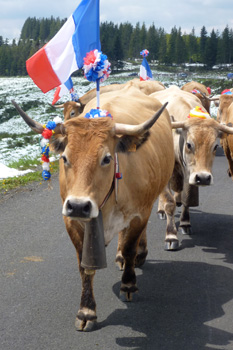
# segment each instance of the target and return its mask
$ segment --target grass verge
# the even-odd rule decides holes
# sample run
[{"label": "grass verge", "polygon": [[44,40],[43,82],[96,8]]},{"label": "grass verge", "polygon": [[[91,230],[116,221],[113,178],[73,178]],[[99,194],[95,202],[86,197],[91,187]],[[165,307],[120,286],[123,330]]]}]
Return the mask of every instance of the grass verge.
[{"label": "grass verge", "polygon": [[[15,189],[19,187],[25,186],[30,183],[35,181],[38,182],[43,182],[41,165],[40,161],[36,160],[28,159],[22,159],[18,161],[8,164],[9,167],[18,169],[23,170],[27,169],[31,169],[34,171],[21,176],[13,177],[0,180],[0,194],[7,194],[9,190]],[[52,162],[51,161],[51,166],[50,170],[51,174],[58,172],[59,168],[59,163],[57,159],[56,161]],[[35,171],[35,165],[37,166]]]}]

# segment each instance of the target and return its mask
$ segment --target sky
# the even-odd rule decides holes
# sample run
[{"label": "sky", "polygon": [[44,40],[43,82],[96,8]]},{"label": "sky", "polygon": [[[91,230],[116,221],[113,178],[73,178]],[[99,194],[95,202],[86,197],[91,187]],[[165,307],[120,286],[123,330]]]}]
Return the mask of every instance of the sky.
[{"label": "sky", "polygon": [[[233,0],[227,0],[147,0],[100,0],[100,21],[111,21],[116,24],[129,22],[134,25],[138,22],[141,24],[145,23],[148,28],[153,22],[156,28],[163,27],[168,34],[174,26],[181,28],[182,32],[189,34],[195,27],[195,34],[199,37],[201,29],[204,25],[209,35],[213,29],[222,32],[227,25],[233,29]],[[25,21],[29,17],[43,18],[58,17],[62,19],[67,18],[72,14],[80,2],[80,0],[16,0],[0,0],[0,35],[5,39],[19,39],[22,27]]]}]

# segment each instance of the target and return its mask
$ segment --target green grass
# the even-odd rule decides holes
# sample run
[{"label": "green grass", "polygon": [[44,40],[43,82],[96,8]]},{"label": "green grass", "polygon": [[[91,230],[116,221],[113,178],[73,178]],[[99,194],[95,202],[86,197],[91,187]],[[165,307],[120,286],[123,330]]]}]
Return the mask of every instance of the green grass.
[{"label": "green grass", "polygon": [[[9,190],[15,189],[22,186],[26,186],[28,184],[32,182],[36,182],[41,183],[44,181],[42,177],[42,173],[41,162],[36,159],[23,158],[16,162],[12,162],[7,165],[9,167],[22,170],[28,169],[32,169],[33,171],[32,173],[28,173],[22,176],[14,177],[1,180],[0,181],[0,195],[8,193]],[[59,169],[59,162],[57,161],[53,161],[55,162],[51,162],[51,166],[50,170],[51,174],[55,174]],[[35,165],[37,166],[35,169]]]},{"label": "green grass", "polygon": [[41,164],[40,160],[36,159],[32,159],[28,157],[24,157],[26,158],[22,158],[17,161],[12,161],[7,164],[8,167],[13,168],[19,169],[21,170],[32,169],[34,168],[35,170],[35,166],[39,166]]}]

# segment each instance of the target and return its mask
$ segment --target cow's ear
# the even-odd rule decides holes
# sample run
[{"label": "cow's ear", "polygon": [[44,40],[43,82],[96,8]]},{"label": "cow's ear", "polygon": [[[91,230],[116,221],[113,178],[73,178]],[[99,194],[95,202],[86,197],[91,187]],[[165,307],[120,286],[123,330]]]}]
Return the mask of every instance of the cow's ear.
[{"label": "cow's ear", "polygon": [[148,131],[143,134],[139,136],[137,136],[125,135],[121,137],[117,137],[117,139],[116,152],[125,153],[130,152],[134,152],[138,150],[143,144],[145,142],[146,142],[150,134],[150,132]]},{"label": "cow's ear", "polygon": [[65,149],[68,141],[65,128],[63,124],[58,124],[54,131],[56,132],[54,134],[50,141],[50,145],[53,152],[59,154],[63,152],[64,152]]}]

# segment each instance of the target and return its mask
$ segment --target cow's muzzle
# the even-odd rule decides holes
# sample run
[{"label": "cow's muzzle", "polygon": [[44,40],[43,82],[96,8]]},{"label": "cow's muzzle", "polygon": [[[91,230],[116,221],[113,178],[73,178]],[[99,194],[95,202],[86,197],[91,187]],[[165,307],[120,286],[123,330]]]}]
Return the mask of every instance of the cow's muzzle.
[{"label": "cow's muzzle", "polygon": [[89,198],[78,198],[70,196],[66,199],[66,200],[63,206],[63,210],[62,212],[65,216],[78,219],[89,219],[96,218],[98,215],[99,211],[97,205]]},{"label": "cow's muzzle", "polygon": [[197,173],[192,173],[190,176],[189,180],[189,184],[199,186],[208,186],[213,184],[213,177],[211,173],[207,172],[199,172]]}]

